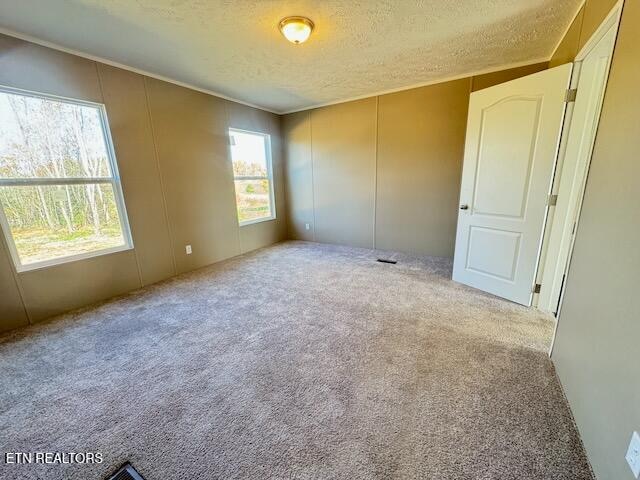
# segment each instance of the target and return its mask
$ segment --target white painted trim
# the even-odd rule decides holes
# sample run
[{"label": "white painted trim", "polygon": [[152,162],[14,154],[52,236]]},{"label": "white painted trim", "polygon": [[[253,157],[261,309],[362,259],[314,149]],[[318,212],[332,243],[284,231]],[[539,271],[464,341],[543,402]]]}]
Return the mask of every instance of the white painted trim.
[{"label": "white painted trim", "polygon": [[624,0],[619,0],[609,12],[603,21],[578,53],[575,59],[576,62],[583,60],[600,41],[610,28],[612,26],[616,25],[616,38],[619,26],[623,8]]},{"label": "white painted trim", "polygon": [[539,63],[547,62],[551,59],[548,57],[513,63],[465,73],[453,76],[413,84],[406,86],[389,89],[333,101],[317,104],[311,106],[280,112],[278,114],[283,115],[349,102],[413,89],[422,87],[429,86],[481,75],[499,72],[505,70],[533,65]]},{"label": "white painted trim", "polygon": [[[553,313],[553,310],[546,308],[541,308],[541,299],[544,295],[548,282],[545,278],[546,263],[550,251],[549,246],[553,221],[556,211],[557,205],[548,205],[542,244],[541,253],[538,264],[538,271],[536,277],[536,284],[541,284],[541,291],[534,294],[534,300],[532,306],[537,309],[542,310],[548,313]],[[562,126],[559,148],[554,165],[554,172],[552,181],[550,195],[558,195],[559,180],[562,170],[567,147],[568,134],[575,104],[573,101],[566,104],[565,115]],[[581,68],[581,62],[574,62],[569,89],[576,88]]]},{"label": "white painted trim", "polygon": [[580,12],[586,4],[586,0],[582,0],[578,6],[575,13],[570,21],[566,27],[562,35],[559,39],[556,45],[549,55],[549,60],[551,60],[568,33],[570,29],[577,17]]},{"label": "white painted trim", "polygon": [[105,105],[101,104],[99,109],[101,114],[100,117],[103,134],[111,169],[111,183],[119,216],[121,227],[121,231],[126,245],[133,250],[134,244],[127,212],[119,169],[116,156],[115,149],[108,120],[107,110]]},{"label": "white painted trim", "polygon": [[6,28],[0,27],[0,33],[42,46],[104,64],[118,68],[183,87],[254,108],[276,114],[282,113],[258,105],[247,102],[204,88],[180,81],[158,74],[126,65],[121,63],[97,56],[86,53],[51,42],[44,40]]},{"label": "white painted trim", "polygon": [[4,84],[0,84],[0,91],[8,93],[17,94],[22,96],[26,96],[38,99],[42,99],[43,98],[61,102],[72,103],[76,105],[80,105],[100,109],[104,106],[104,104],[87,100],[73,98],[55,94],[45,93],[20,88]]},{"label": "white painted trim", "polygon": [[259,223],[271,221],[276,221],[276,216],[272,216],[270,217],[259,218],[242,222],[239,222],[239,226],[240,228],[251,225]]},{"label": "white painted trim", "polygon": [[19,178],[0,178],[0,186],[44,186],[51,185],[55,186],[62,185],[75,185],[98,184],[112,184],[112,177],[84,177],[80,178],[72,177],[66,177],[62,178],[56,177],[21,177]]},{"label": "white painted trim", "polygon": [[39,270],[76,261],[89,259],[95,257],[117,253],[127,251],[133,251],[133,247],[126,245],[114,247],[106,249],[98,250],[94,252],[90,252],[62,257],[59,257],[54,259],[17,266],[15,270],[19,273],[25,273],[30,271]]}]

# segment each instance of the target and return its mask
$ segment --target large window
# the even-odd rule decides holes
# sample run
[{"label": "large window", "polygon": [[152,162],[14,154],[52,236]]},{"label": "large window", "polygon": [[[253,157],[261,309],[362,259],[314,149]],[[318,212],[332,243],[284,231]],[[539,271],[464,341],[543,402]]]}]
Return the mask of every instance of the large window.
[{"label": "large window", "polygon": [[132,246],[116,164],[103,105],[36,94],[0,87],[0,222],[17,269],[23,271],[101,254],[128,249]]},{"label": "large window", "polygon": [[275,207],[273,189],[273,183],[271,159],[271,148],[269,135],[235,129],[229,130],[235,186],[238,219],[241,226],[262,221],[275,219]]}]

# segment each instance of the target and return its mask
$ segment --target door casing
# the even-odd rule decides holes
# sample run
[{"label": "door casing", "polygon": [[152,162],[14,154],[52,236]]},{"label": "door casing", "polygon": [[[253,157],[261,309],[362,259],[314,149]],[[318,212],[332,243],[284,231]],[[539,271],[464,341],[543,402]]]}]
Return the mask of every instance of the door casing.
[{"label": "door casing", "polygon": [[[623,0],[619,0],[576,57],[570,88],[578,90],[576,103],[581,102],[579,111],[574,111],[576,104],[570,104],[567,109],[564,129],[562,135],[560,154],[552,191],[557,197],[557,204],[549,209],[537,282],[541,285],[540,294],[534,296],[533,303],[538,309],[558,315],[564,288],[564,278],[568,270],[574,240],[592,152],[595,142],[595,137],[604,98],[615,43],[623,6]],[[613,42],[610,46],[609,60],[604,70],[599,98],[586,98],[592,101],[593,110],[589,112],[584,111],[585,98],[580,96],[590,94],[580,84],[583,62],[594,50],[606,36],[613,34]],[[578,120],[582,125],[575,124]],[[576,131],[576,126],[582,129]]]}]

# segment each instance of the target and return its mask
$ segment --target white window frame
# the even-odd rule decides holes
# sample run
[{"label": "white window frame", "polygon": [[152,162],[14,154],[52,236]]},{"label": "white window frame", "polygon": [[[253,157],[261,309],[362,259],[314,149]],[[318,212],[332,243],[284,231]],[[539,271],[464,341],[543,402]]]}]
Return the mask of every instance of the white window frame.
[{"label": "white window frame", "polygon": [[[234,193],[235,191],[235,180],[269,180],[269,186],[270,216],[241,222],[237,219],[240,227],[268,221],[276,220],[275,187],[273,178],[272,161],[271,136],[265,133],[248,130],[232,127],[228,128],[229,142],[229,156],[231,160],[233,169],[233,158],[231,154],[232,133],[236,132],[264,137],[265,155],[267,166],[267,176],[236,176],[234,173]],[[236,205],[236,219],[237,217],[237,203]]]},{"label": "white window frame", "polygon": [[95,108],[99,111],[100,122],[111,172],[111,177],[49,178],[0,178],[0,187],[13,186],[53,186],[100,184],[110,184],[113,190],[124,241],[123,245],[74,255],[65,256],[43,261],[26,264],[22,264],[2,203],[0,201],[0,225],[15,267],[18,273],[40,269],[85,259],[134,249],[133,241],[128,220],[120,178],[112,139],[109,127],[105,104],[31,91],[0,85],[0,92]]}]

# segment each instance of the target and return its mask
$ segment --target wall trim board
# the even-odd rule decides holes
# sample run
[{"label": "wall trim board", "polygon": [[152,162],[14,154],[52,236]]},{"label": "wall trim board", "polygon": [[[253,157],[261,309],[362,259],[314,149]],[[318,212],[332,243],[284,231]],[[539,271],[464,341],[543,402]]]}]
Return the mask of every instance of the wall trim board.
[{"label": "wall trim board", "polygon": [[550,61],[552,57],[545,57],[525,61],[512,63],[457,75],[440,79],[432,80],[401,87],[374,92],[354,97],[314,105],[307,107],[281,112],[276,112],[280,115],[284,115],[350,102],[388,94],[401,92],[418,88],[440,84],[486,74],[495,73],[516,68],[529,66]]},{"label": "wall trim board", "polygon": [[93,55],[52,42],[40,39],[36,37],[9,29],[0,27],[0,34],[7,35],[22,40],[83,58],[115,67],[183,87],[227,100],[271,113],[280,115],[283,113],[231,97],[215,91],[177,80],[158,74],[127,65],[99,56]]},{"label": "wall trim board", "polygon": [[[129,231],[129,236],[137,270],[140,287],[144,287],[143,277],[138,254],[133,238],[132,229],[129,223],[128,218],[129,214],[125,213],[125,217],[127,217],[127,223]],[[106,105],[104,91],[103,81],[98,63],[94,61],[93,63],[95,68],[97,81],[102,99],[105,106],[105,114],[109,120],[106,111]],[[111,140],[113,152],[115,156],[114,162],[117,164],[117,152],[115,152],[115,143]],[[106,130],[110,130],[108,132],[109,137],[111,137],[110,125]],[[122,198],[125,194],[121,191]]]},{"label": "wall trim board", "polygon": [[377,216],[377,209],[378,197],[377,193],[378,181],[378,163],[379,141],[379,103],[380,97],[376,95],[376,107],[375,130],[374,159],[374,173],[373,206],[373,238],[372,243],[374,251],[376,248],[376,238]]},{"label": "wall trim board", "polygon": [[[241,234],[241,230],[242,226],[238,223],[236,229],[238,250],[240,255],[244,254]],[[231,124],[231,118],[228,104],[225,102],[223,106],[225,121],[227,130],[232,127]],[[226,150],[227,157],[233,165],[231,154],[231,140],[227,141]],[[275,194],[275,185],[272,185],[273,197],[271,197],[274,202]],[[271,178],[273,182],[273,165],[271,165]],[[235,174],[234,176],[234,190],[235,188]],[[275,213],[277,217],[277,207]]]},{"label": "wall trim board", "polygon": [[142,75],[145,98],[145,103],[150,127],[153,146],[155,163],[161,191],[162,205],[165,220],[167,228],[167,234],[170,246],[172,264],[173,266],[174,275],[178,275],[177,265],[174,248],[173,249],[174,239],[170,224],[166,198],[164,180],[161,169],[157,143],[158,145],[157,137],[150,106],[149,97],[147,76]]},{"label": "wall trim board", "polygon": [[[310,152],[311,179],[312,201],[312,208],[313,222],[312,235],[313,241],[317,241],[316,238],[316,196],[315,187],[314,168],[313,141],[313,125],[311,112],[310,111],[307,113],[309,124]],[[291,208],[289,204],[287,208]]]}]

